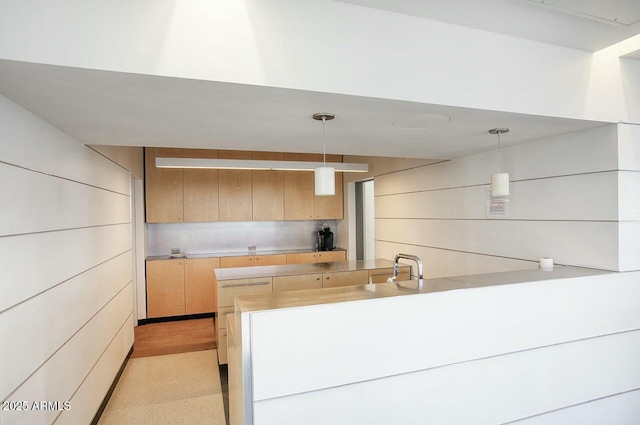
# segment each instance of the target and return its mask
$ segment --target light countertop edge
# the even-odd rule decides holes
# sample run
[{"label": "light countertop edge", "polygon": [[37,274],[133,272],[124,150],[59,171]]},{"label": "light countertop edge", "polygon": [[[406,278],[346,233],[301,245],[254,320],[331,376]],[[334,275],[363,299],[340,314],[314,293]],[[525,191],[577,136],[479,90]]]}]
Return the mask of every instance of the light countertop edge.
[{"label": "light countertop edge", "polygon": [[427,293],[502,285],[591,276],[616,273],[611,271],[568,266],[557,266],[551,271],[536,269],[448,277],[444,278],[425,279],[422,290],[417,290],[417,280],[399,282],[395,284],[386,283],[318,289],[278,292],[267,294],[236,297],[236,306],[241,313],[335,303]]}]

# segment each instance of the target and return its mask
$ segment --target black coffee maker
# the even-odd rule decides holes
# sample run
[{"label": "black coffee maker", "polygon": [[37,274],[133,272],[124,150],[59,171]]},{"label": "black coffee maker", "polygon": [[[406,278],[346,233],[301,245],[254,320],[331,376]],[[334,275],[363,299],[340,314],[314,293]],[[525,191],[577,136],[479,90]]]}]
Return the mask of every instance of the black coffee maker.
[{"label": "black coffee maker", "polygon": [[323,251],[329,251],[334,249],[334,236],[332,231],[331,233],[330,227],[323,223],[323,227],[318,233],[318,250]]}]

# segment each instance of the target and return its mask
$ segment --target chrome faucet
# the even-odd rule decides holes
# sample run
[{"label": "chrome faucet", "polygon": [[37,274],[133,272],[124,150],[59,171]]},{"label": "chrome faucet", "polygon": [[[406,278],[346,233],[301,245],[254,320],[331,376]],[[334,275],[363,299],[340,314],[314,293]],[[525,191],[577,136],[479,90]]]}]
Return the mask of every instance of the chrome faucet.
[{"label": "chrome faucet", "polygon": [[[392,278],[389,278],[393,281],[398,278],[399,272],[399,263],[398,261],[400,258],[412,260],[416,262],[418,271],[418,289],[422,289],[423,285],[423,265],[421,259],[415,255],[398,253],[394,259],[394,273]],[[412,273],[410,277],[413,277]]]}]

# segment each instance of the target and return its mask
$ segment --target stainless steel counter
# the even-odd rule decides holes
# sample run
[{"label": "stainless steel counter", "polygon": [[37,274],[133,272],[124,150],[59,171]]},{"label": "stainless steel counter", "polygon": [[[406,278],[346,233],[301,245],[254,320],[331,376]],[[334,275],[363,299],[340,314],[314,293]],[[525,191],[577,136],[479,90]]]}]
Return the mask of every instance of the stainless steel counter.
[{"label": "stainless steel counter", "polygon": [[374,260],[361,260],[341,262],[281,265],[233,268],[217,269],[215,271],[218,282],[226,280],[244,279],[257,278],[271,276],[271,277],[320,273],[342,272],[351,271],[366,270],[393,267],[393,262],[388,260],[378,259]]},{"label": "stainless steel counter", "polygon": [[[417,280],[405,281],[395,284],[385,283],[368,285],[271,293],[269,294],[238,297],[235,303],[242,313],[256,311],[306,306],[310,305],[325,304],[398,296],[501,285],[559,279],[573,278],[613,273],[608,271],[575,267],[556,266],[552,271],[545,271],[538,269],[449,277],[445,278],[425,279],[422,290],[417,290]],[[382,268],[387,263],[392,265],[392,261],[382,260],[376,260]],[[289,266],[255,267],[254,269],[270,269]],[[250,277],[271,276],[270,272]],[[238,276],[241,269],[223,269],[218,271],[236,270]],[[338,269],[344,263],[334,263]],[[312,264],[299,266],[321,266]]]}]

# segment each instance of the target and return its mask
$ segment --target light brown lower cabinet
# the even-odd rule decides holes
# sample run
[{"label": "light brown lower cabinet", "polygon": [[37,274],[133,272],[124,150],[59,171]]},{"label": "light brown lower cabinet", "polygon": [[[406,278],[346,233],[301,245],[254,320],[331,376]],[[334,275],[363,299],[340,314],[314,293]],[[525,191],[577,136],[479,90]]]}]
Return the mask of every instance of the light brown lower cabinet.
[{"label": "light brown lower cabinet", "polygon": [[184,259],[176,259],[176,260],[156,261],[147,261],[146,265],[147,281],[147,314],[149,318],[185,315]]},{"label": "light brown lower cabinet", "polygon": [[326,288],[357,285],[364,285],[368,283],[369,274],[369,270],[359,270],[355,271],[323,273],[323,282],[322,287]]},{"label": "light brown lower cabinet", "polygon": [[286,263],[289,264],[322,263],[327,262],[333,262],[346,261],[346,251],[318,251],[316,252],[302,253],[298,253],[286,254]]},{"label": "light brown lower cabinet", "polygon": [[274,254],[272,255],[249,255],[225,257],[221,257],[220,268],[246,267],[256,266],[279,265],[287,264],[287,254]]},{"label": "light brown lower cabinet", "polygon": [[317,259],[317,263],[334,262],[346,261],[346,251],[318,251]]},{"label": "light brown lower cabinet", "polygon": [[219,267],[219,258],[152,260],[146,262],[147,294],[147,318],[178,316],[189,314],[212,313],[217,311],[216,288],[217,284],[214,269]]},{"label": "light brown lower cabinet", "polygon": [[220,258],[201,258],[199,259],[189,259],[185,260],[185,310],[186,314],[195,314],[216,312],[217,308],[217,282],[214,271],[215,269],[220,267]]}]

